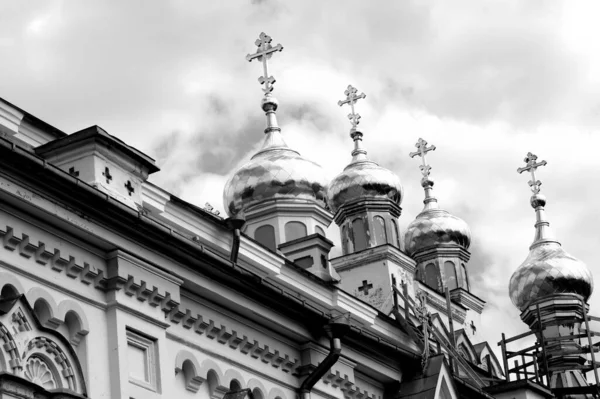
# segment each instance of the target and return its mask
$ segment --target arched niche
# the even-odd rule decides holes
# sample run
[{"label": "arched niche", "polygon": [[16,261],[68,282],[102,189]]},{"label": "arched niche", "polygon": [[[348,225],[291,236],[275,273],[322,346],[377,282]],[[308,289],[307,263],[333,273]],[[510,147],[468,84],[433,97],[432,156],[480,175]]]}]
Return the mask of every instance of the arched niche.
[{"label": "arched niche", "polygon": [[295,221],[291,221],[285,224],[285,238],[286,242],[292,241],[303,237],[307,236],[307,228],[305,224],[301,222]]},{"label": "arched niche", "polygon": [[257,228],[254,233],[254,239],[266,247],[275,252],[277,249],[276,245],[275,230],[273,226],[269,224],[267,224]]}]

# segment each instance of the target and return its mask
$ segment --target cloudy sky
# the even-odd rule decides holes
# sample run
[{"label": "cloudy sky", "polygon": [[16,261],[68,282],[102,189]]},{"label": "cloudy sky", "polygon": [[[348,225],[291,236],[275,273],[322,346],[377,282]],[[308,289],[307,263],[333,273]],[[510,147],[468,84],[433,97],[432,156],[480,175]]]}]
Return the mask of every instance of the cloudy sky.
[{"label": "cloudy sky", "polygon": [[[599,2],[518,0],[328,1],[93,1],[5,1],[0,3],[0,96],[68,133],[96,124],[155,158],[162,170],[150,180],[200,207],[209,202],[222,211],[222,188],[229,174],[250,157],[263,137],[264,117],[260,109],[259,64],[245,62],[245,55],[255,51],[254,41],[262,30],[285,48],[272,59],[271,72],[277,79],[274,95],[280,100],[279,121],[288,144],[324,167],[330,178],[340,172],[350,159],[348,110],[336,106],[349,82],[368,95],[357,107],[369,157],[398,174],[406,188],[400,225],[405,227],[421,210],[423,197],[417,160],[407,156],[420,136],[438,147],[429,157],[439,205],[470,223],[473,235],[470,271],[474,292],[488,302],[483,335],[495,346],[502,328],[510,336],[526,330],[507,295],[509,277],[527,255],[533,236],[534,213],[529,204],[528,176],[515,173],[529,150],[549,163],[537,173],[548,201],[547,212],[553,229],[567,251],[584,261],[600,282],[600,270],[594,257],[599,239],[600,209],[594,205],[598,197],[600,98],[600,6]],[[592,311],[600,315],[600,293],[591,297]],[[339,244],[337,227],[327,233]]]}]

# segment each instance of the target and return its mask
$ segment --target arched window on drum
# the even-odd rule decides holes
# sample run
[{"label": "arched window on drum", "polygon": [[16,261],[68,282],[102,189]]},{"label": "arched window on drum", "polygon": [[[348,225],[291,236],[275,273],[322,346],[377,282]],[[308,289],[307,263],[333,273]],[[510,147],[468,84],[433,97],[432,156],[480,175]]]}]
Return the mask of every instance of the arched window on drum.
[{"label": "arched window on drum", "polygon": [[379,216],[375,216],[373,220],[374,229],[374,233],[376,245],[382,245],[387,243],[387,236],[385,228],[385,222],[383,217]]},{"label": "arched window on drum", "polygon": [[307,236],[307,228],[303,223],[295,221],[291,221],[293,222],[288,222],[285,226],[285,232],[286,242],[292,241]]},{"label": "arched window on drum", "polygon": [[445,263],[444,261],[444,273],[446,281],[446,285],[450,291],[451,290],[456,289],[458,286],[457,276],[456,269],[454,263],[450,261],[446,261]]},{"label": "arched window on drum", "polygon": [[430,263],[426,265],[425,270],[425,284],[434,289],[439,291],[440,287],[439,288],[440,275],[439,271],[435,264],[431,263]]},{"label": "arched window on drum", "polygon": [[368,244],[367,233],[365,224],[363,218],[355,218],[352,223],[352,229],[354,240],[354,250],[359,251],[367,248]]},{"label": "arched window on drum", "polygon": [[255,230],[254,235],[255,240],[268,248],[273,251],[276,251],[275,231],[273,226],[267,224],[260,227]]},{"label": "arched window on drum", "polygon": [[399,237],[398,228],[396,220],[392,219],[391,229],[392,231],[392,240],[391,244],[395,246],[400,249],[400,244]]}]

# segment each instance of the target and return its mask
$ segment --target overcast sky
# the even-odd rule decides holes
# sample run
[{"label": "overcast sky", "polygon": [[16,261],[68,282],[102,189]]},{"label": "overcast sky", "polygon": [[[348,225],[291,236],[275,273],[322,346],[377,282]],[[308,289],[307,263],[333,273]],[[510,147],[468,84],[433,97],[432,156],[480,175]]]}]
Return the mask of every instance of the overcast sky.
[{"label": "overcast sky", "polygon": [[[529,150],[549,163],[537,173],[548,201],[546,209],[551,226],[567,251],[588,264],[599,282],[600,270],[596,261],[600,219],[598,178],[600,138],[600,31],[598,2],[513,0],[483,1],[315,1],[70,1],[4,1],[0,3],[0,96],[69,134],[95,124],[155,158],[162,170],[150,180],[200,207],[207,202],[222,210],[222,188],[228,176],[254,153],[263,136],[264,116],[260,108],[259,63],[248,63],[244,56],[255,51],[254,41],[263,30],[285,49],[272,58],[270,71],[277,79],[274,93],[281,105],[277,116],[288,144],[304,156],[321,164],[332,178],[350,161],[348,110],[336,106],[350,82],[368,96],[357,105],[369,157],[399,175],[406,190],[400,223],[403,228],[421,211],[423,195],[417,161],[407,156],[420,136],[438,148],[428,156],[440,206],[467,221],[472,231],[470,272],[474,292],[487,302],[482,333],[495,349],[501,329],[511,336],[526,330],[507,294],[509,277],[526,257],[534,234],[535,215],[529,204],[528,176],[516,174]],[[600,314],[600,293],[591,298],[592,313]],[[339,233],[334,225],[327,234],[339,245]]]}]

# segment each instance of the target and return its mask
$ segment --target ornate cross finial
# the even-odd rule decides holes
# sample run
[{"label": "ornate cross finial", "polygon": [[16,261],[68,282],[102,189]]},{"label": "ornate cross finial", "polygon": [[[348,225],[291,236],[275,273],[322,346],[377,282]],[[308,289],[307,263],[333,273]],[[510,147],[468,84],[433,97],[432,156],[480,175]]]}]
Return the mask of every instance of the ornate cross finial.
[{"label": "ornate cross finial", "polygon": [[517,169],[517,173],[521,173],[525,171],[530,171],[532,178],[528,183],[531,189],[534,194],[538,194],[540,191],[541,181],[537,180],[535,174],[536,169],[541,166],[546,166],[547,162],[543,160],[542,162],[536,163],[538,157],[530,152],[528,152],[526,158],[525,156],[524,162],[526,162],[527,166]]},{"label": "ornate cross finial", "polygon": [[257,59],[263,63],[263,75],[258,80],[261,85],[265,84],[263,90],[266,95],[273,90],[273,85],[276,81],[273,76],[269,76],[268,67],[268,61],[274,52],[283,51],[283,47],[280,43],[273,47],[271,44],[272,38],[263,32],[259,36],[255,43],[258,48],[255,54],[247,54],[246,60],[250,62],[254,59]]},{"label": "ornate cross finial", "polygon": [[412,152],[408,155],[412,158],[419,155],[422,159],[422,165],[420,165],[420,169],[423,175],[423,179],[427,179],[430,173],[431,168],[426,162],[426,153],[434,150],[437,148],[433,145],[427,147],[427,142],[420,137],[415,145],[417,148],[417,152]]},{"label": "ornate cross finial", "polygon": [[347,115],[352,125],[352,129],[355,130],[358,124],[361,117],[358,113],[355,113],[354,105],[359,99],[363,99],[367,96],[363,93],[357,96],[357,89],[352,86],[353,85],[348,85],[348,88],[344,92],[346,99],[338,101],[338,105],[342,106],[346,104],[350,104],[351,108],[351,113]]}]

